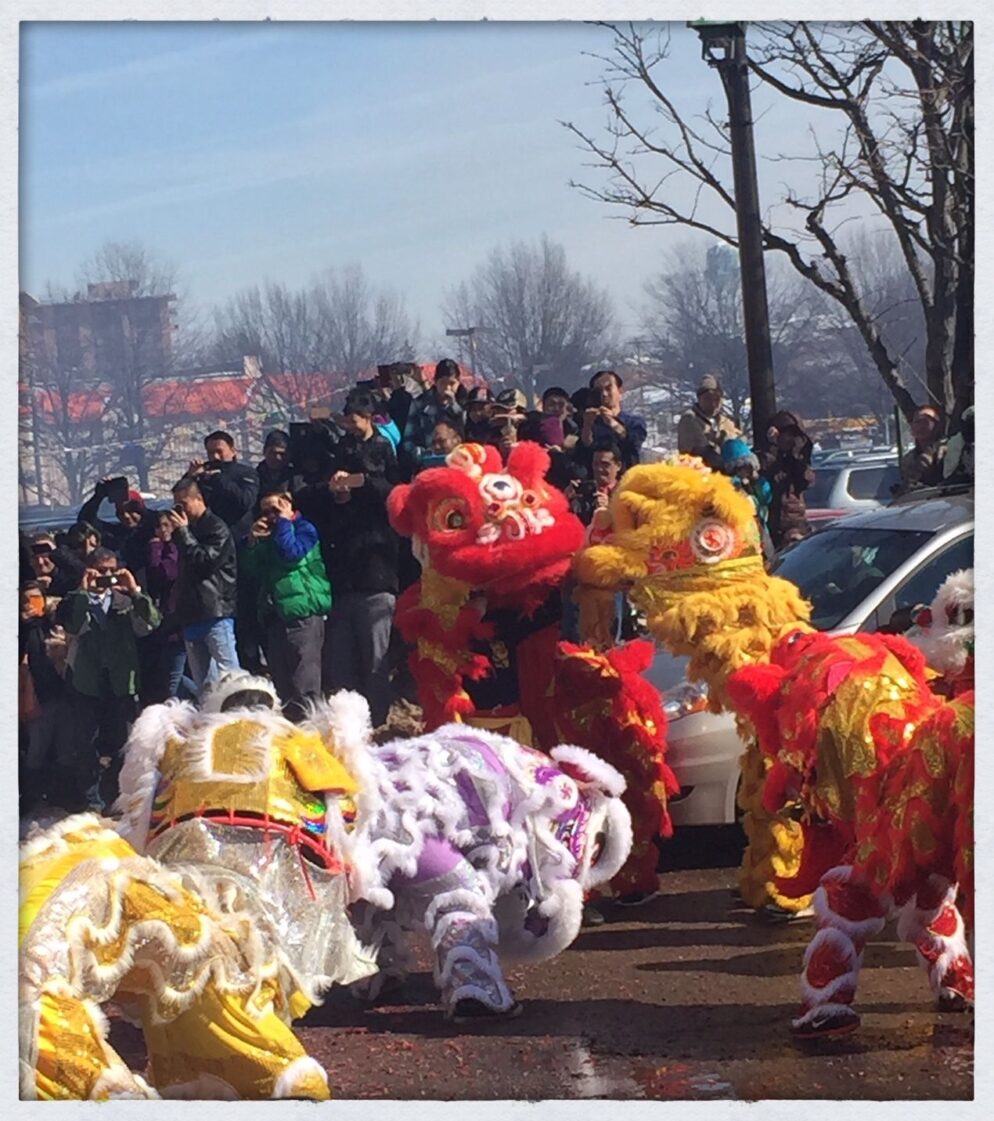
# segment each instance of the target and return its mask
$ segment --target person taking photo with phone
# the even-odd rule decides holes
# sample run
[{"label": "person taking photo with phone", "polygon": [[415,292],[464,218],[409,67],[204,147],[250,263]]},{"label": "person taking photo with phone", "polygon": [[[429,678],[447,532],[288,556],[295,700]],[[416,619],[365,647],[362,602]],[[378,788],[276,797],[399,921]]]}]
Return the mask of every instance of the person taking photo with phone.
[{"label": "person taking photo with phone", "polygon": [[[137,639],[150,634],[161,621],[157,610],[130,570],[120,566],[116,553],[102,546],[89,555],[80,588],[67,596],[60,605],[57,616],[69,637],[67,663],[70,686],[69,699],[77,805],[62,808],[101,810],[117,796],[117,779],[122,761],[120,754],[136,715],[140,680]],[[100,774],[100,758],[109,758],[109,766]]]},{"label": "person taking photo with phone", "polygon": [[298,509],[317,526],[336,603],[329,618],[324,650],[323,686],[327,690],[354,689],[367,698],[374,726],[384,723],[391,703],[388,654],[395,602],[398,591],[400,542],[389,523],[386,506],[388,493],[399,480],[397,461],[390,443],[376,432],[372,422],[375,404],[367,393],[353,393],[345,404],[343,423],[347,433],[337,450],[335,463],[324,485],[304,489],[296,497]]},{"label": "person taking photo with phone", "polygon": [[249,576],[257,589],[259,621],[266,633],[269,670],[288,719],[299,722],[304,716],[307,702],[321,696],[322,657],[326,618],[332,606],[332,594],[320,548],[317,529],[295,509],[289,492],[282,488],[261,497],[260,516],[250,528],[242,555],[242,573]]}]

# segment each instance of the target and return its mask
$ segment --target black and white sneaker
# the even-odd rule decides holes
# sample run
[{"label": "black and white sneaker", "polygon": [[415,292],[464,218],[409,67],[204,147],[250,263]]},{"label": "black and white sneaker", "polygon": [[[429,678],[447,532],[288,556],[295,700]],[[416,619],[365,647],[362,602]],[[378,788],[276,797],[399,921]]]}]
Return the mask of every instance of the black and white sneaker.
[{"label": "black and white sneaker", "polygon": [[639,907],[660,896],[660,892],[658,889],[650,892],[638,892],[630,893],[617,897],[614,901],[617,906],[622,907]]},{"label": "black and white sneaker", "polygon": [[595,906],[591,903],[584,903],[581,924],[584,927],[589,927],[603,925],[606,921],[604,914]]}]

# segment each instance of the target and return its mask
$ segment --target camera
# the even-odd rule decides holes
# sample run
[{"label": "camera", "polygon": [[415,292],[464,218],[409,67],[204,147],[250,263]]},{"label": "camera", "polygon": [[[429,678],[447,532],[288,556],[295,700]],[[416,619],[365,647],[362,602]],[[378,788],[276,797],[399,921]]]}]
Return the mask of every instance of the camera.
[{"label": "camera", "polygon": [[116,586],[119,582],[117,576],[112,574],[101,574],[96,577],[94,581],[95,586],[102,589],[109,589]]}]

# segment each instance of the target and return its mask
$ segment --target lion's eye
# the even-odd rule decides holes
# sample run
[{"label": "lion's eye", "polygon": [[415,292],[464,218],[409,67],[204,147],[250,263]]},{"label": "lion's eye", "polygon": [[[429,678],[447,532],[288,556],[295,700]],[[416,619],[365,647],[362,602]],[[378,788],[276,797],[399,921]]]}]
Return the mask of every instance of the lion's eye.
[{"label": "lion's eye", "polygon": [[463,529],[468,523],[468,515],[464,500],[451,498],[442,501],[433,512],[430,523],[437,532],[456,532]]}]

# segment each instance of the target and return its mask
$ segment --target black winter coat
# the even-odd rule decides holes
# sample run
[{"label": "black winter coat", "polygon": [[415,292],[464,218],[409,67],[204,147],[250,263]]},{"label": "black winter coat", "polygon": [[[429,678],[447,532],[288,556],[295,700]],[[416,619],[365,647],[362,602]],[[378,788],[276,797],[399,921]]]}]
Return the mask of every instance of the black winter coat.
[{"label": "black winter coat", "polygon": [[179,574],[176,586],[175,619],[183,626],[220,618],[234,617],[236,610],[237,566],[235,541],[231,531],[218,515],[209,510],[187,527],[177,527],[172,537],[179,549]]},{"label": "black winter coat", "polygon": [[235,460],[227,462],[213,463],[196,479],[210,510],[220,518],[238,538],[247,532],[255,518],[255,509],[259,493],[260,479],[256,469]]},{"label": "black winter coat", "polygon": [[295,505],[318,529],[325,566],[336,596],[348,591],[370,594],[385,592],[396,594],[398,589],[399,538],[390,526],[386,508],[387,495],[398,480],[397,459],[390,442],[376,434],[365,442],[346,436],[337,449],[335,469],[365,475],[365,485],[352,491],[348,503],[337,503],[325,484],[304,487],[295,494]]}]

